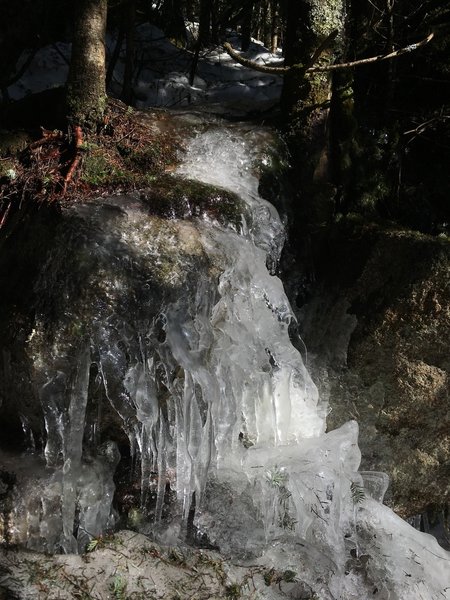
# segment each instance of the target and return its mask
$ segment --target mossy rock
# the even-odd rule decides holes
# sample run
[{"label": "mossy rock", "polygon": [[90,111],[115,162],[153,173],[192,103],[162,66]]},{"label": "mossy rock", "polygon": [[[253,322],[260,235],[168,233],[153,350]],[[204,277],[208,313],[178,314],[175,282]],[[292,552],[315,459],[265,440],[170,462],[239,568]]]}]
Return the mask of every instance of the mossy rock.
[{"label": "mossy rock", "polygon": [[388,502],[404,518],[426,511],[429,506],[441,506],[449,502],[448,469],[449,459],[448,430],[448,385],[449,377],[448,342],[450,329],[449,298],[449,278],[450,246],[446,238],[435,238],[386,223],[368,223],[359,213],[343,218],[332,226],[318,228],[310,233],[308,252],[303,259],[306,266],[303,278],[310,277],[308,262],[314,257],[314,280],[309,288],[306,300],[298,294],[303,280],[292,286],[294,305],[301,306],[300,329],[304,342],[315,361],[312,365],[312,375],[322,393],[329,399],[332,410],[327,420],[328,430],[334,429],[351,419],[357,418],[360,428],[359,442],[362,454],[362,469],[387,472],[391,480]]},{"label": "mossy rock", "polygon": [[5,160],[0,160],[0,181],[5,177],[6,181],[15,179],[16,175],[16,165],[14,161],[9,159]]},{"label": "mossy rock", "polygon": [[[19,130],[0,130],[0,157],[14,156],[25,149],[31,142],[32,138],[29,133]],[[4,167],[4,165],[0,163],[0,168]]]},{"label": "mossy rock", "polygon": [[120,179],[123,174],[119,168],[111,162],[110,158],[103,149],[97,146],[93,146],[87,152],[83,160],[83,169],[81,179],[86,183],[93,186],[102,186],[109,183],[112,183],[112,180]]},{"label": "mossy rock", "polygon": [[90,186],[96,187],[125,185],[135,187],[141,187],[149,184],[153,179],[152,174],[144,171],[137,173],[127,168],[127,166],[121,163],[105,149],[95,144],[90,144],[86,149],[86,153],[83,159],[83,163],[81,180]]},{"label": "mossy rock", "polygon": [[235,194],[219,187],[179,177],[168,175],[163,175],[154,182],[151,187],[142,191],[141,198],[149,207],[152,213],[167,218],[189,218],[206,216],[217,221],[223,225],[231,225],[240,230],[244,216],[248,217],[245,203]]},{"label": "mossy rock", "polygon": [[123,160],[124,165],[133,171],[144,173],[148,171],[162,171],[168,162],[173,162],[173,151],[169,150],[158,140],[153,140],[152,143],[142,148],[135,149],[128,145],[118,144],[117,149]]}]

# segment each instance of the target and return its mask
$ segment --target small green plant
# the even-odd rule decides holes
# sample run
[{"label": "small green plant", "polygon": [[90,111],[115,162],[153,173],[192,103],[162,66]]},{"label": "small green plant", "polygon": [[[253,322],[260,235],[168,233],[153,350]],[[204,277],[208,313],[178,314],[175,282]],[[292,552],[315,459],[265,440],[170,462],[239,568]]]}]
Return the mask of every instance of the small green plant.
[{"label": "small green plant", "polygon": [[113,542],[117,543],[117,538],[115,538],[113,534],[106,534],[104,535],[100,535],[91,539],[87,544],[85,549],[86,553],[90,553],[94,551],[105,547],[109,543]]},{"label": "small green plant", "polygon": [[355,504],[360,504],[364,501],[365,497],[365,493],[364,488],[363,486],[355,482],[352,482],[350,488],[351,493],[353,502]]},{"label": "small green plant", "polygon": [[273,584],[273,583],[277,583],[281,580],[278,573],[275,569],[271,568],[273,569],[268,570],[263,574],[263,578],[266,586],[269,586]]},{"label": "small green plant", "polygon": [[273,568],[266,571],[263,575],[264,581],[267,587],[273,584],[279,584],[282,582],[291,583],[295,581],[297,577],[297,573],[293,571],[288,569],[284,571],[279,571]]},{"label": "small green plant", "polygon": [[100,542],[100,538],[92,538],[86,546],[86,551],[87,553],[94,552],[99,546]]},{"label": "small green plant", "polygon": [[90,150],[90,152],[85,155],[83,163],[82,180],[91,185],[99,186],[105,184],[111,177],[113,168],[108,159],[106,153],[104,153],[102,149],[95,147]]},{"label": "small green plant", "polygon": [[285,484],[288,480],[288,475],[283,468],[279,468],[276,464],[271,470],[266,472],[266,480],[270,486],[280,489],[285,486]]},{"label": "small green plant", "polygon": [[183,567],[187,566],[187,564],[186,557],[178,550],[173,548],[168,552],[167,559],[168,562],[176,566]]},{"label": "small green plant", "polygon": [[227,599],[228,598],[233,599],[237,599],[241,597],[241,585],[240,585],[236,583],[232,583],[234,584],[227,585],[225,589]]},{"label": "small green plant", "polygon": [[290,583],[295,581],[297,576],[297,573],[293,571],[288,569],[289,570],[285,570],[282,575],[283,579],[283,581]]},{"label": "small green plant", "polygon": [[113,597],[117,600],[126,600],[126,588],[127,584],[125,578],[119,574],[115,574],[112,584],[112,589]]},{"label": "small green plant", "polygon": [[266,480],[270,487],[275,488],[278,493],[278,498],[279,506],[277,518],[277,523],[280,528],[285,529],[294,530],[297,522],[290,513],[290,503],[291,493],[287,487],[289,476],[285,470],[275,465],[271,470],[266,473]]}]

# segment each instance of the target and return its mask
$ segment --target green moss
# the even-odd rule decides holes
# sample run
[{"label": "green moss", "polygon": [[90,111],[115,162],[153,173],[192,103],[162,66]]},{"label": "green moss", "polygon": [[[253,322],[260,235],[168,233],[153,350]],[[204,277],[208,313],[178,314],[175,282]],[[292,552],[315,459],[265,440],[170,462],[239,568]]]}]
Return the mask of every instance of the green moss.
[{"label": "green moss", "polygon": [[122,163],[113,155],[101,147],[95,144],[85,144],[84,149],[86,153],[83,160],[81,180],[85,183],[91,186],[98,187],[108,186],[108,187],[121,185],[134,188],[145,187],[152,183],[154,177],[152,173],[145,170],[137,172],[129,168],[126,163]]},{"label": "green moss", "polygon": [[88,151],[83,160],[83,170],[81,179],[90,185],[99,186],[107,184],[110,180],[112,175],[116,175],[116,169],[111,164],[107,156],[101,148],[93,145]]},{"label": "green moss", "polygon": [[241,598],[242,594],[242,590],[241,585],[234,583],[227,586],[225,587],[226,597],[232,599],[236,599]]},{"label": "green moss", "polygon": [[[23,131],[18,131],[0,130],[0,157],[12,156],[17,154],[26,148],[26,147],[32,140],[31,136],[27,133]],[[1,162],[0,167],[1,169]]]},{"label": "green moss", "polygon": [[104,94],[98,94],[98,89],[92,89],[90,93],[86,94],[85,90],[80,82],[72,83],[67,83],[66,92],[66,106],[69,117],[69,122],[73,124],[80,125],[85,131],[95,131],[102,122],[107,105],[107,96]]},{"label": "green moss", "polygon": [[165,150],[159,142],[155,140],[144,148],[134,149],[128,145],[118,144],[117,149],[122,158],[125,165],[131,170],[144,172],[151,171],[161,171],[166,162],[166,155]]},{"label": "green moss", "polygon": [[235,194],[218,187],[178,177],[162,175],[142,195],[142,199],[147,203],[153,213],[166,218],[187,218],[207,216],[225,225],[230,224],[239,229],[242,224],[242,218],[246,213],[246,207],[242,200]]}]

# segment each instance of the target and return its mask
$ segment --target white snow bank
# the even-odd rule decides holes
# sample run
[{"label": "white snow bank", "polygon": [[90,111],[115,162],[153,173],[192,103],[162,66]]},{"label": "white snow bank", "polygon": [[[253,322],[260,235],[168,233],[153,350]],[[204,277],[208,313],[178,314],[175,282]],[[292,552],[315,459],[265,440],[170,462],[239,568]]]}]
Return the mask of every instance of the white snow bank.
[{"label": "white snow bank", "polygon": [[[190,83],[190,73],[195,53],[177,47],[166,38],[161,30],[151,24],[143,24],[136,29],[136,65],[133,85],[137,108],[156,107],[176,108],[183,107],[200,107],[241,114],[251,111],[268,109],[276,104],[281,92],[282,79],[278,76],[265,74],[246,68],[232,60],[227,53],[218,48],[201,52],[192,86]],[[11,99],[17,100],[27,95],[65,84],[70,58],[70,44],[58,43],[40,49],[21,79],[7,89]],[[279,64],[281,53],[271,54],[261,43],[253,41],[244,56],[262,64]],[[125,43],[114,71],[109,93],[120,98],[124,71]],[[110,35],[107,39],[107,57],[112,56],[117,39]],[[240,35],[230,32],[228,39],[236,49],[240,49]]]}]

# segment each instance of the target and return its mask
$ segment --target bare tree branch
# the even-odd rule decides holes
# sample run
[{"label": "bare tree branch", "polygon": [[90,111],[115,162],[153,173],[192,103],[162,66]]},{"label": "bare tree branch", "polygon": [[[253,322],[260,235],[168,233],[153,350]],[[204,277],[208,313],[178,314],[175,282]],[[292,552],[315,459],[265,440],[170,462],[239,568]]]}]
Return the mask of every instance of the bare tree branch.
[{"label": "bare tree branch", "polygon": [[[243,57],[233,49],[229,43],[224,44],[225,51],[237,62],[248,68],[264,73],[269,74],[282,75],[293,69],[304,70],[305,75],[318,72],[324,72],[347,69],[362,65],[393,59],[422,47],[429,43],[434,36],[434,33],[430,33],[426,38],[417,43],[409,45],[388,54],[379,55],[346,63],[342,63],[319,66],[312,66],[306,67],[302,65],[294,65],[290,67],[275,67],[260,65],[254,61]],[[319,47],[315,52],[309,64],[313,64],[333,41],[336,35],[334,31]]]},{"label": "bare tree branch", "polygon": [[224,46],[225,51],[229,54],[229,56],[239,63],[246,67],[263,73],[281,75],[289,71],[290,67],[275,67],[260,65],[254,61],[245,58],[235,51],[229,43],[225,43]]},{"label": "bare tree branch", "polygon": [[396,58],[404,54],[414,51],[423,46],[429,43],[434,36],[434,33],[430,33],[426,38],[415,44],[412,44],[385,55],[379,55],[372,57],[355,61],[315,67],[311,67],[306,70],[306,73],[323,72],[342,69],[346,69],[361,65],[373,63]]},{"label": "bare tree branch", "polygon": [[428,120],[422,123],[415,128],[407,131],[403,132],[403,135],[407,136],[408,135],[413,135],[410,141],[430,128],[432,128],[441,123],[450,120],[450,115],[439,115]]}]

